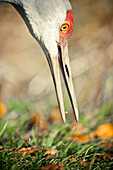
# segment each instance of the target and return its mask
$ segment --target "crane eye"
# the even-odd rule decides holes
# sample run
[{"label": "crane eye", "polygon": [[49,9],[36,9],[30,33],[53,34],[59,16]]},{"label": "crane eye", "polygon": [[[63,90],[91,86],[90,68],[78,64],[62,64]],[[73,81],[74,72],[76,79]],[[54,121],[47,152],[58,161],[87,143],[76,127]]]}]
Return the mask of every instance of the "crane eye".
[{"label": "crane eye", "polygon": [[69,24],[65,23],[66,24],[63,24],[60,28],[61,31],[65,33],[69,30],[70,27]]}]

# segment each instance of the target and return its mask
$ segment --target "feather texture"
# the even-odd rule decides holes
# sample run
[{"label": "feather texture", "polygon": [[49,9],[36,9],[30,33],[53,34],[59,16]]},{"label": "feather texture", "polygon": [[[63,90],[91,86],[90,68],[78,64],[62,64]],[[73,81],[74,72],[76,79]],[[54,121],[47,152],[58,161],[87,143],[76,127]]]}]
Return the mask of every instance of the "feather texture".
[{"label": "feather texture", "polygon": [[24,20],[30,32],[37,41],[38,41],[44,50],[43,45],[46,47],[51,54],[51,55],[56,56],[57,52],[57,43],[55,43],[59,41],[59,31],[60,27],[63,23],[65,20],[67,11],[71,9],[71,6],[68,0],[26,0],[0,0],[0,2],[8,2],[12,4],[17,10],[20,14]]}]

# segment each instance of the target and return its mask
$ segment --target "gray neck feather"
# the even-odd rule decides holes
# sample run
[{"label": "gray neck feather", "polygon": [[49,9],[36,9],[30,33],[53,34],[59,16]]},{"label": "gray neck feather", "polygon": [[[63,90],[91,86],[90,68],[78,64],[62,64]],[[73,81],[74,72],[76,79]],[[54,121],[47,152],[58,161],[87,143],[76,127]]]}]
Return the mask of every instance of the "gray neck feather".
[{"label": "gray neck feather", "polygon": [[66,17],[66,15],[67,11],[71,9],[71,6],[68,0],[0,0],[0,2],[8,2],[12,4],[20,14],[24,20],[30,32],[35,39],[39,42],[43,49],[43,44],[53,54],[51,55],[55,55],[57,51],[56,50],[56,40],[58,43],[59,39],[59,30],[61,25],[63,24]]}]

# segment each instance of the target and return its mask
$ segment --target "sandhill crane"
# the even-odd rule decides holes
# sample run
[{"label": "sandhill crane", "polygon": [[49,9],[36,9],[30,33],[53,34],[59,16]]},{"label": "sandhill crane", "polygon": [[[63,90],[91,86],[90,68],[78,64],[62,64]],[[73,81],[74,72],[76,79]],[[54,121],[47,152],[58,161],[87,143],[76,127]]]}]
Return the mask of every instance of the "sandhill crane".
[{"label": "sandhill crane", "polygon": [[19,13],[25,22],[29,30],[32,35],[40,45],[42,48],[46,56],[51,72],[53,79],[54,84],[57,98],[60,111],[63,122],[65,123],[65,114],[63,98],[61,85],[59,71],[59,66],[60,66],[63,76],[65,83],[69,96],[72,106],[76,121],[78,121],[78,111],[76,99],[74,92],[70,67],[69,63],[68,48],[68,40],[70,36],[72,33],[74,20],[73,17],[72,8],[68,0],[0,0],[0,2],[7,2],[13,5],[14,7]]}]

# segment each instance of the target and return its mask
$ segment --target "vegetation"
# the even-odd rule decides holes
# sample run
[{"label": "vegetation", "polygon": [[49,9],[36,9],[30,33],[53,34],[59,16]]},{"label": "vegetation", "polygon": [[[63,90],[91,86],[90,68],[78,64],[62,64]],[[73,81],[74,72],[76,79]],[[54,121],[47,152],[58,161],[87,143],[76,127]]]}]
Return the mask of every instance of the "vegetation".
[{"label": "vegetation", "polygon": [[[90,132],[91,131],[90,127],[89,129],[84,126],[82,122],[82,118],[80,118],[81,123],[71,125],[70,119],[65,126],[60,120],[56,122],[49,121],[45,118],[43,120],[39,114],[35,113],[35,106],[31,103],[20,101],[11,101],[7,104],[8,108],[8,113],[3,116],[0,120],[0,169],[46,169],[99,169],[112,169],[113,165],[113,155],[112,151],[113,143],[113,134],[112,129],[113,127],[111,123],[104,124],[99,127],[99,122],[106,123],[106,119],[102,119],[104,114],[105,117],[109,116],[113,113],[113,109],[112,105],[104,105],[100,110],[97,122],[97,126],[94,131]],[[105,128],[105,129],[109,128],[110,135],[106,136],[106,130],[100,130]],[[97,132],[99,128],[99,133],[102,132],[100,136]],[[44,125],[42,127],[41,123]],[[39,121],[42,120],[42,122]]]}]

